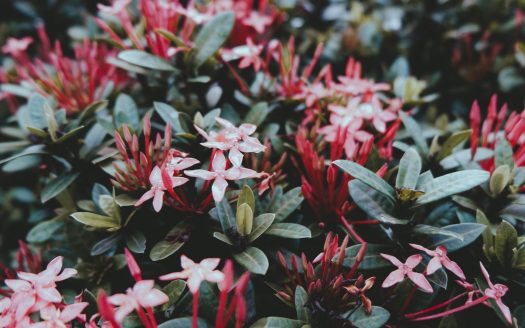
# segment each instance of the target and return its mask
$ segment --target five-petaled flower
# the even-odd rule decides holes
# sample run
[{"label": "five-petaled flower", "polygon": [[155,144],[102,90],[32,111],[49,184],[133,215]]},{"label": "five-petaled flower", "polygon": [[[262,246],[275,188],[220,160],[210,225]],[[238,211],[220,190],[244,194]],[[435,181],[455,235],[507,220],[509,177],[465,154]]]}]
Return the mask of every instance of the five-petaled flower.
[{"label": "five-petaled flower", "polygon": [[396,257],[389,255],[381,253],[380,255],[398,268],[392,272],[387,276],[382,285],[383,288],[391,287],[392,286],[403,281],[405,277],[408,277],[414,284],[425,292],[432,293],[433,291],[432,287],[425,276],[425,275],[412,271],[423,259],[422,255],[413,255],[407,258],[405,263],[400,262]]},{"label": "five-petaled flower", "polygon": [[427,266],[426,271],[428,275],[432,274],[443,266],[453,273],[458,277],[463,280],[467,279],[459,265],[455,262],[449,259],[447,255],[447,249],[443,246],[438,246],[434,252],[422,246],[415,244],[410,244],[410,246],[416,249],[424,252],[428,255],[432,257]]},{"label": "five-petaled flower", "polygon": [[158,278],[162,280],[167,280],[186,279],[189,289],[192,294],[195,294],[199,292],[199,287],[203,281],[220,283],[224,278],[224,274],[219,270],[215,270],[221,260],[217,258],[208,258],[203,260],[199,263],[196,263],[184,255],[182,255],[181,260],[182,272],[169,273]]}]

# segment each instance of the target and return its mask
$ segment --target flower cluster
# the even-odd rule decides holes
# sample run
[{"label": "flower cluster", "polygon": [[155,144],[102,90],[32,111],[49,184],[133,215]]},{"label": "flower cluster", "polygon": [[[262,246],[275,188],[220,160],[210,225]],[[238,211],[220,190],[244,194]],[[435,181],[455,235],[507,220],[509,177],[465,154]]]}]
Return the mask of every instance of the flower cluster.
[{"label": "flower cluster", "polygon": [[18,83],[26,84],[30,89],[35,91],[45,96],[51,96],[57,101],[59,106],[65,109],[68,114],[75,114],[85,109],[94,102],[104,99],[113,92],[122,90],[125,86],[130,84],[125,72],[110,64],[108,60],[116,57],[117,52],[103,44],[86,39],[76,44],[73,50],[74,58],[70,58],[64,54],[61,43],[57,41],[53,48],[41,24],[39,30],[42,55],[32,60],[27,48],[33,43],[33,39],[29,37],[18,39],[10,38],[2,48],[3,54],[9,54],[16,64],[16,77],[6,79],[10,82],[12,78]]},{"label": "flower cluster", "polygon": [[62,270],[63,257],[57,257],[49,263],[44,271],[37,273],[23,272],[21,271],[17,273],[18,279],[7,279],[3,281],[10,290],[8,296],[0,299],[0,326],[8,328],[21,327],[72,327],[72,321],[85,322],[85,315],[82,314],[88,303],[82,302],[80,296],[76,298],[74,303],[66,304],[57,288],[56,283],[70,278],[76,274],[76,270],[69,268]]}]

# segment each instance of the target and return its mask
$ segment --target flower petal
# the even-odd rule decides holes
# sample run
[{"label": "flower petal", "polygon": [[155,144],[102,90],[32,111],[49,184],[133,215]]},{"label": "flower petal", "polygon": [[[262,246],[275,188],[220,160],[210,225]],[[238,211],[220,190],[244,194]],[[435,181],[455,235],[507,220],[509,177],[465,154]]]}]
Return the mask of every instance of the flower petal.
[{"label": "flower petal", "polygon": [[407,273],[407,275],[412,282],[421,289],[426,292],[430,293],[434,292],[432,287],[425,276],[423,274],[411,271]]},{"label": "flower petal", "polygon": [[213,185],[212,186],[212,191],[213,197],[216,202],[220,202],[224,197],[225,191],[228,185],[227,181],[223,178],[221,177],[217,177],[214,181]]},{"label": "flower petal", "polygon": [[382,286],[383,288],[387,288],[394,285],[399,283],[399,282],[403,281],[404,277],[404,274],[402,270],[394,270],[389,274],[383,282]]}]

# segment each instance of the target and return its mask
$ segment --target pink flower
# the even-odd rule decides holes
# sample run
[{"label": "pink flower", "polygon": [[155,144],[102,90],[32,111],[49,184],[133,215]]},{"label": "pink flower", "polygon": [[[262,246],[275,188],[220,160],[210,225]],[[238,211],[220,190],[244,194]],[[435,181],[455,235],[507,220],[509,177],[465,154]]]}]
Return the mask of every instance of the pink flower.
[{"label": "pink flower", "polygon": [[62,328],[66,327],[66,323],[68,323],[81,315],[82,311],[88,306],[88,302],[80,302],[67,305],[61,310],[52,305],[46,307],[40,310],[40,316],[43,321],[31,324],[31,328]]},{"label": "pink flower", "polygon": [[208,171],[200,169],[196,170],[187,170],[184,172],[187,176],[199,178],[206,180],[214,180],[212,187],[212,191],[213,197],[216,202],[220,202],[223,198],[228,184],[227,180],[238,180],[248,178],[254,178],[260,176],[257,172],[253,170],[238,166],[234,166],[226,170],[227,162],[225,157],[222,151],[217,151],[212,161],[212,171]]},{"label": "pink flower", "polygon": [[0,327],[7,327],[11,325],[16,322],[15,314],[15,310],[12,303],[11,299],[7,297],[0,299]]},{"label": "pink flower", "polygon": [[239,69],[243,69],[253,65],[254,70],[257,72],[259,71],[261,67],[263,62],[260,56],[264,46],[255,44],[249,36],[246,41],[247,43],[246,45],[242,45],[231,49],[223,49],[221,52],[223,59],[229,61],[239,59],[241,59],[238,65]]},{"label": "pink flower", "polygon": [[422,255],[413,255],[407,258],[405,263],[400,262],[396,257],[389,255],[381,253],[380,255],[384,258],[389,261],[394,265],[398,267],[398,269],[390,273],[384,281],[381,287],[386,288],[392,286],[404,280],[405,276],[409,278],[414,284],[426,292],[430,293],[434,292],[433,291],[432,287],[424,275],[420,273],[414,272],[413,270],[423,259]]},{"label": "pink flower", "polygon": [[112,15],[117,15],[121,13],[126,10],[126,8],[131,2],[131,0],[114,0],[111,5],[112,6],[101,5],[103,4],[97,4],[97,7],[100,12]]},{"label": "pink flower", "polygon": [[184,271],[171,273],[162,276],[158,279],[166,280],[186,279],[189,289],[192,294],[198,293],[200,284],[204,281],[220,283],[224,279],[224,275],[220,270],[215,270],[221,260],[217,258],[210,258],[202,260],[200,263],[196,263],[184,255],[181,255],[181,265]]},{"label": "pink flower", "polygon": [[450,260],[447,255],[447,249],[443,246],[438,246],[434,252],[422,246],[415,244],[410,244],[410,246],[416,249],[424,252],[432,257],[427,266],[426,273],[429,275],[435,272],[443,266],[460,278],[460,279],[465,280],[465,276],[462,270],[456,262]]},{"label": "pink flower", "polygon": [[59,256],[54,259],[50,262],[45,270],[37,274],[24,272],[19,272],[18,274],[19,280],[6,279],[5,284],[16,292],[28,292],[33,289],[37,297],[48,302],[61,302],[62,297],[56,288],[56,282],[64,280],[76,275],[77,271],[75,269],[67,268],[60,274],[62,267],[63,257]]},{"label": "pink flower", "polygon": [[118,306],[118,308],[115,313],[115,317],[118,321],[122,321],[128,314],[135,310],[139,309],[139,307],[151,308],[165,303],[169,300],[168,296],[161,291],[154,288],[154,280],[142,280],[135,283],[134,287],[128,289],[125,294],[121,293],[110,296],[108,299],[111,304]]},{"label": "pink flower", "polygon": [[[187,154],[178,151],[172,150],[169,155],[168,159],[165,165],[166,170],[170,176],[175,172],[179,172],[199,163],[201,162],[194,158],[186,157]],[[178,152],[180,156],[172,153]]]},{"label": "pink flower", "polygon": [[[149,181],[151,185],[151,189],[146,192],[142,196],[135,204],[135,206],[139,206],[147,200],[153,198],[153,206],[156,212],[158,212],[162,209],[164,193],[167,188],[173,188],[182,185],[188,181],[188,179],[184,177],[173,177],[168,174],[168,172],[162,170],[156,165],[149,177]],[[166,187],[165,181],[167,181],[170,187]]]},{"label": "pink flower", "polygon": [[484,294],[488,297],[494,300],[498,307],[500,309],[508,323],[511,324],[512,322],[512,316],[509,308],[503,303],[502,298],[506,293],[508,291],[508,287],[502,284],[494,284],[491,282],[489,274],[481,262],[480,263],[480,267],[483,275],[489,286],[489,288],[485,289]]},{"label": "pink flower", "polygon": [[12,37],[7,39],[6,43],[4,44],[2,48],[2,52],[5,54],[9,54],[15,56],[16,56],[21,53],[26,51],[28,47],[33,41],[34,40],[30,37],[24,37],[20,39],[14,38],[13,39]]},{"label": "pink flower", "polygon": [[242,22],[244,25],[252,27],[255,31],[259,33],[263,33],[265,30],[267,26],[271,25],[273,20],[272,17],[262,15],[255,11],[252,11],[249,16],[243,19]]},{"label": "pink flower", "polygon": [[256,131],[257,127],[255,125],[246,123],[242,124],[238,127],[236,127],[230,122],[219,117],[215,120],[224,128],[218,132],[212,131],[209,135],[203,130],[196,126],[197,131],[208,141],[200,144],[205,147],[218,149],[224,151],[229,150],[229,158],[234,166],[241,166],[243,157],[243,153],[258,153],[263,151],[267,148],[260,143],[259,139],[249,136]]}]

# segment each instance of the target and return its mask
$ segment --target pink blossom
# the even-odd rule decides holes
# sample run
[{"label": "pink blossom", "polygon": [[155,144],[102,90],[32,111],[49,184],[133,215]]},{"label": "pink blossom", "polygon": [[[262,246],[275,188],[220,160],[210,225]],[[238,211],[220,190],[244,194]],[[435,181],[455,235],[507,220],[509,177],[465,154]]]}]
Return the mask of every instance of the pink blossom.
[{"label": "pink blossom", "polygon": [[126,8],[131,2],[131,0],[114,0],[111,5],[112,6],[108,6],[101,4],[97,4],[97,7],[100,12],[112,15],[117,15],[121,13],[126,10]]},{"label": "pink blossom", "polygon": [[[163,171],[157,166],[155,166],[150,175],[149,180],[152,188],[142,195],[142,196],[135,204],[135,206],[139,206],[147,200],[153,198],[153,206],[156,212],[160,211],[162,207],[164,193],[167,188],[173,188],[182,185],[188,181],[188,179],[184,177],[170,177],[167,172]],[[166,187],[165,182],[166,178],[163,178],[163,174],[167,175],[167,179],[169,182],[171,178],[171,185],[168,187]]]},{"label": "pink blossom", "polygon": [[134,287],[128,289],[125,294],[121,293],[110,296],[108,299],[111,304],[118,306],[118,308],[115,313],[115,316],[118,321],[122,321],[129,313],[142,307],[148,308],[157,306],[165,303],[169,300],[168,296],[161,291],[154,288],[154,280],[142,280],[135,283]]},{"label": "pink blossom", "polygon": [[511,324],[512,322],[512,316],[509,307],[503,303],[502,298],[506,293],[508,291],[508,287],[502,284],[494,284],[491,282],[489,274],[481,262],[480,263],[480,267],[483,275],[489,287],[485,289],[484,294],[488,297],[494,300],[498,307],[500,309],[508,323]]},{"label": "pink blossom", "polygon": [[5,54],[9,54],[15,56],[16,56],[21,53],[26,51],[28,47],[33,41],[34,40],[30,37],[24,37],[20,39],[10,37],[3,46],[1,51]]},{"label": "pink blossom", "polygon": [[255,31],[259,33],[263,33],[265,31],[266,27],[272,24],[273,18],[269,16],[262,15],[256,11],[252,11],[249,16],[243,19],[242,21],[244,25],[252,27]]},{"label": "pink blossom", "polygon": [[223,49],[221,52],[223,59],[229,61],[234,60],[241,59],[238,65],[239,69],[243,69],[253,65],[254,71],[259,71],[263,63],[262,58],[261,60],[260,55],[264,46],[255,44],[249,36],[246,41],[247,45],[243,45],[230,49]]},{"label": "pink blossom", "polygon": [[263,151],[267,148],[260,143],[259,139],[249,136],[256,131],[257,127],[255,125],[246,123],[242,124],[238,127],[236,127],[230,122],[224,119],[218,117],[216,120],[219,125],[223,128],[218,132],[213,131],[208,134],[197,126],[194,126],[197,130],[207,141],[200,144],[205,147],[218,149],[224,151],[229,150],[229,158],[234,166],[241,166],[243,157],[242,153],[258,153]]},{"label": "pink blossom", "polygon": [[420,273],[414,272],[413,269],[422,261],[423,257],[419,254],[408,257],[405,263],[400,262],[396,257],[389,255],[381,253],[380,255],[384,258],[389,261],[398,268],[398,269],[390,273],[384,281],[381,287],[386,288],[392,286],[404,280],[405,277],[407,277],[417,286],[426,292],[430,293],[434,292],[433,291],[432,287],[424,275]]},{"label": "pink blossom", "polygon": [[15,309],[12,305],[12,302],[10,298],[6,297],[1,299],[0,300],[0,327],[7,327],[16,322],[15,313]]},{"label": "pink blossom", "polygon": [[212,171],[208,171],[200,169],[196,170],[187,170],[184,172],[187,176],[199,178],[206,180],[214,180],[212,187],[212,193],[215,201],[220,202],[223,198],[228,184],[227,180],[231,180],[233,181],[248,178],[254,178],[260,176],[256,171],[246,168],[234,165],[234,166],[226,170],[227,163],[226,159],[222,151],[217,151],[212,161]]},{"label": "pink blossom", "polygon": [[196,263],[184,255],[181,255],[181,265],[183,269],[181,272],[170,273],[162,276],[158,279],[166,280],[186,279],[189,289],[192,294],[198,293],[200,284],[204,281],[219,283],[224,279],[224,275],[220,270],[215,270],[221,260],[217,258],[210,258],[202,260],[200,263]]},{"label": "pink blossom", "polygon": [[450,260],[447,255],[447,249],[443,246],[438,246],[434,252],[422,246],[415,244],[410,244],[410,246],[416,249],[424,252],[428,255],[432,257],[427,266],[426,271],[428,275],[432,274],[443,266],[460,278],[460,279],[465,280],[465,276],[462,270],[459,265],[455,262]]},{"label": "pink blossom", "polygon": [[88,302],[81,302],[68,305],[61,309],[61,310],[52,305],[50,305],[40,310],[40,316],[43,321],[31,324],[30,328],[63,328],[67,326],[65,325],[80,316],[83,310],[88,306]]}]

